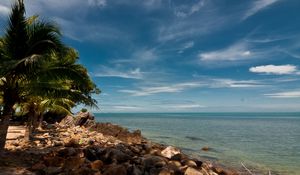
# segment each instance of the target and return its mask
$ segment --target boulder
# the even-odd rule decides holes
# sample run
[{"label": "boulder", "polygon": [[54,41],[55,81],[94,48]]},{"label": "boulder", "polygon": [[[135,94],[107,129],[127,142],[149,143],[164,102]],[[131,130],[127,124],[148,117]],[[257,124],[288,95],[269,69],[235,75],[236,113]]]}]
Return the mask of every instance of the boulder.
[{"label": "boulder", "polygon": [[160,171],[158,175],[169,175],[173,174],[171,170],[164,168],[161,170]]},{"label": "boulder", "polygon": [[48,155],[44,156],[44,162],[47,167],[62,167],[65,161],[64,158],[56,156],[46,156]]},{"label": "boulder", "polygon": [[93,161],[97,160],[98,158],[96,150],[91,147],[90,147],[88,148],[87,148],[83,150],[84,154],[84,155],[88,160]]},{"label": "boulder", "polygon": [[143,167],[141,166],[137,166],[133,164],[133,165],[128,168],[127,173],[127,174],[132,175],[144,175],[143,171]]},{"label": "boulder", "polygon": [[76,170],[83,165],[85,158],[83,158],[79,156],[70,156],[72,157],[68,157],[65,161],[63,168],[66,170],[68,170],[72,171]]},{"label": "boulder", "polygon": [[80,145],[79,144],[79,140],[74,138],[71,139],[65,142],[67,143],[63,144],[67,147],[79,147]]},{"label": "boulder", "polygon": [[197,166],[196,162],[192,160],[187,159],[182,161],[183,164],[189,166],[187,167],[191,167],[196,168]]},{"label": "boulder", "polygon": [[100,160],[96,160],[92,162],[91,161],[90,165],[93,170],[99,170],[103,167],[104,163]]},{"label": "boulder", "polygon": [[203,175],[203,173],[193,168],[189,167],[190,168],[187,168],[184,174],[185,175]]},{"label": "boulder", "polygon": [[82,111],[78,113],[75,117],[74,122],[75,126],[84,126],[88,124],[92,119],[93,122],[94,118],[94,115],[91,113],[87,111],[83,112]]},{"label": "boulder", "polygon": [[59,126],[62,128],[66,128],[75,127],[75,123],[74,118],[73,116],[68,115],[60,121]]},{"label": "boulder", "polygon": [[117,165],[113,164],[111,165],[104,171],[103,175],[127,175],[127,173],[126,168],[122,165]]},{"label": "boulder", "polygon": [[180,154],[176,154],[171,157],[171,160],[180,161],[187,158],[187,156],[183,154],[179,153]]},{"label": "boulder", "polygon": [[46,165],[40,162],[35,164],[30,168],[34,171],[37,171],[42,170],[46,168]]},{"label": "boulder", "polygon": [[145,169],[150,169],[154,167],[158,168],[162,167],[166,165],[166,163],[165,159],[161,158],[163,157],[157,156],[146,156],[142,163]]},{"label": "boulder", "polygon": [[131,157],[123,152],[117,149],[113,148],[107,148],[105,151],[106,153],[104,157],[105,157],[108,162],[116,162],[120,163],[125,162],[131,159]]},{"label": "boulder", "polygon": [[161,155],[165,157],[170,159],[172,157],[177,154],[180,154],[181,153],[179,149],[172,146],[168,146],[168,147],[161,151]]}]

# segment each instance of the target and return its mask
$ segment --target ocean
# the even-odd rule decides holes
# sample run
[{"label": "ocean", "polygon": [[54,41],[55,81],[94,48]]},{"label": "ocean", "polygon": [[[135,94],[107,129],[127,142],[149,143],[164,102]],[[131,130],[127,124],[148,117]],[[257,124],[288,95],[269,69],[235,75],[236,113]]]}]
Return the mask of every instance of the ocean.
[{"label": "ocean", "polygon": [[[178,147],[191,156],[204,159],[208,159],[214,162],[239,169],[242,169],[241,162],[249,169],[253,171],[257,171],[263,174],[267,174],[271,171],[271,174],[290,175],[300,175],[300,113],[97,113],[95,115],[98,122],[109,122],[121,125],[131,130],[140,129],[145,137],[153,141],[169,145],[173,145]],[[203,146],[211,148],[209,151],[202,151]]]}]

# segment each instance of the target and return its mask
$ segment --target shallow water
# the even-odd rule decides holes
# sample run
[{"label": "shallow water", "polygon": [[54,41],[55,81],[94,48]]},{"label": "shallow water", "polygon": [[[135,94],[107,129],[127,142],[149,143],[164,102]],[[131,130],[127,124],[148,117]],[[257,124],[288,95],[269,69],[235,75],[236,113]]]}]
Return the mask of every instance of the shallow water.
[{"label": "shallow water", "polygon": [[[291,175],[300,175],[300,113],[158,113],[148,114],[144,113],[132,114],[107,114],[99,113],[95,116],[98,122],[110,122],[122,125],[132,130],[140,129],[144,136],[154,141],[180,147],[187,153],[193,156],[211,159],[219,163],[237,168],[241,168],[241,161],[250,169],[257,169],[267,175],[269,170],[274,174]],[[205,146],[212,148],[210,151],[206,152],[200,149]]]}]

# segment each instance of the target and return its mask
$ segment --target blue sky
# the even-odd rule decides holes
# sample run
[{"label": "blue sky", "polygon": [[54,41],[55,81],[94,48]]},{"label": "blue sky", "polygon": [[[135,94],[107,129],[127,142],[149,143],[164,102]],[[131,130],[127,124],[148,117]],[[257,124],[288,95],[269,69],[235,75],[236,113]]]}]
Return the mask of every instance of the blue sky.
[{"label": "blue sky", "polygon": [[[70,0],[66,1],[58,0],[44,1],[26,0],[27,15],[39,14],[41,18],[54,21],[61,27],[64,37],[64,42],[78,50],[80,54],[80,62],[87,67],[92,78],[101,89],[103,94],[93,96],[99,103],[100,111],[105,112],[212,112],[235,111],[241,112],[252,111],[258,112],[267,111],[281,112],[286,111],[300,111],[300,20],[299,16],[300,6],[300,0],[250,0],[246,1],[236,0],[93,0]],[[0,19],[2,26],[6,20],[11,1],[3,0],[0,3]]]}]

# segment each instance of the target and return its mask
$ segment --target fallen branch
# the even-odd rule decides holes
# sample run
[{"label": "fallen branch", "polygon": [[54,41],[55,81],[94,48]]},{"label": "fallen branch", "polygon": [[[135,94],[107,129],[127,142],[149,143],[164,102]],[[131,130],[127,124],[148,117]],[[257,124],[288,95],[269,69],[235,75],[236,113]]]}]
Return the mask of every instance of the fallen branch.
[{"label": "fallen branch", "polygon": [[246,171],[251,175],[255,175],[244,165],[241,161],[241,164]]},{"label": "fallen branch", "polygon": [[203,167],[202,170],[207,174],[205,175],[210,175]]}]

